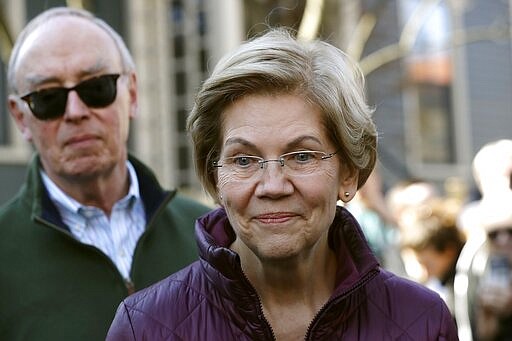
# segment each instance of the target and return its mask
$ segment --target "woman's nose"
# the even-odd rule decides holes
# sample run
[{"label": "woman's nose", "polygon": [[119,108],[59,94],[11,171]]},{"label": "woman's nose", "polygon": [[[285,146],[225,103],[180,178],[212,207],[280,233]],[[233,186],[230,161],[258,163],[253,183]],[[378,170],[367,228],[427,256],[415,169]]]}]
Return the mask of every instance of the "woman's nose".
[{"label": "woman's nose", "polygon": [[293,185],[286,173],[286,166],[284,166],[280,160],[268,160],[262,165],[264,165],[259,178],[255,193],[259,197],[264,197],[277,198],[289,195],[293,192]]}]

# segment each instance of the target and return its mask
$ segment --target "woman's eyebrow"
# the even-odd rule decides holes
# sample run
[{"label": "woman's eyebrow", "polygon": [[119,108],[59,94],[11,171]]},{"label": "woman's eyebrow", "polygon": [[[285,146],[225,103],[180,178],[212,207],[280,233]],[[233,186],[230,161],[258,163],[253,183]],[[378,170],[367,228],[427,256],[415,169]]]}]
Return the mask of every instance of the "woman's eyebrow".
[{"label": "woman's eyebrow", "polygon": [[302,135],[304,136],[300,136],[291,141],[287,144],[287,147],[290,148],[296,147],[302,144],[303,142],[308,141],[312,141],[322,145],[322,142],[317,137],[310,135]]},{"label": "woman's eyebrow", "polygon": [[[294,139],[286,144],[287,149],[293,148],[299,146],[306,141],[312,141],[321,145],[322,145],[322,143],[318,137],[311,135],[303,135]],[[255,144],[243,138],[239,137],[231,137],[226,140],[225,145],[226,146],[237,144],[238,144],[252,148],[256,148]]]},{"label": "woman's eyebrow", "polygon": [[256,146],[252,143],[242,138],[238,137],[230,137],[232,138],[228,138],[225,143],[226,146],[235,144],[239,144],[250,147],[254,147]]}]

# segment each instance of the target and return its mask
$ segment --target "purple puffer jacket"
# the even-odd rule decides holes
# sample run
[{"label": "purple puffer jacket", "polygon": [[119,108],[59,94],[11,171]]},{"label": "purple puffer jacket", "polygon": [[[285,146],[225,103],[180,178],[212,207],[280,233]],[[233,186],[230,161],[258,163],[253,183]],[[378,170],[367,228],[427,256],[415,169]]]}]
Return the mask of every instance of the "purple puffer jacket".
[{"label": "purple puffer jacket", "polygon": [[[235,237],[223,209],[217,209],[199,219],[196,225],[196,233],[201,259],[158,283],[125,299],[120,305],[107,337],[107,341],[122,340],[252,340],[274,340],[272,329],[263,314],[259,297],[242,272],[238,255],[227,248]],[[330,247],[336,251],[338,256],[337,286],[331,297],[312,322],[305,340],[458,340],[455,324],[445,304],[437,294],[416,283],[398,277],[380,268],[367,243],[358,224],[348,211],[340,207],[329,233]]]}]

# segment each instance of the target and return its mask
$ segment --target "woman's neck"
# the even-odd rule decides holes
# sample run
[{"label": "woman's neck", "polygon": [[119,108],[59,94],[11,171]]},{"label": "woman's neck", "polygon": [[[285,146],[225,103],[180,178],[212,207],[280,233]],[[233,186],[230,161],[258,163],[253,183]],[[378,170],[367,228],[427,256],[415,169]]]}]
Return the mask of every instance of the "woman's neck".
[{"label": "woman's neck", "polygon": [[272,327],[278,340],[292,340],[303,339],[309,325],[315,316],[332,294],[335,285],[337,264],[336,257],[326,244],[312,252],[294,258],[274,260],[262,260],[245,248],[238,248],[236,242],[232,247],[241,257],[243,271],[259,295],[265,316]]}]

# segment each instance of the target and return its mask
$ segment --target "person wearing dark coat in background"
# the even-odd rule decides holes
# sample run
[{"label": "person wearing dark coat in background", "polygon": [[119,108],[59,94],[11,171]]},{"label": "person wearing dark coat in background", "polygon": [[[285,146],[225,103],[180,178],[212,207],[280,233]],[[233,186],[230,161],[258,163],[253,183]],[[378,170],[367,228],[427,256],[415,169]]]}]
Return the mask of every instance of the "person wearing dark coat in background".
[{"label": "person wearing dark coat in background", "polygon": [[210,209],[173,191],[164,190],[150,169],[128,152],[127,144],[130,121],[136,116],[137,102],[136,72],[132,58],[120,36],[103,21],[82,10],[66,8],[53,8],[42,13],[29,22],[16,41],[10,59],[8,71],[9,95],[9,110],[24,138],[34,146],[35,151],[25,183],[17,195],[0,209],[0,340],[104,340],[118,303],[131,293],[150,285],[196,260],[197,256],[193,233],[195,219]]}]

